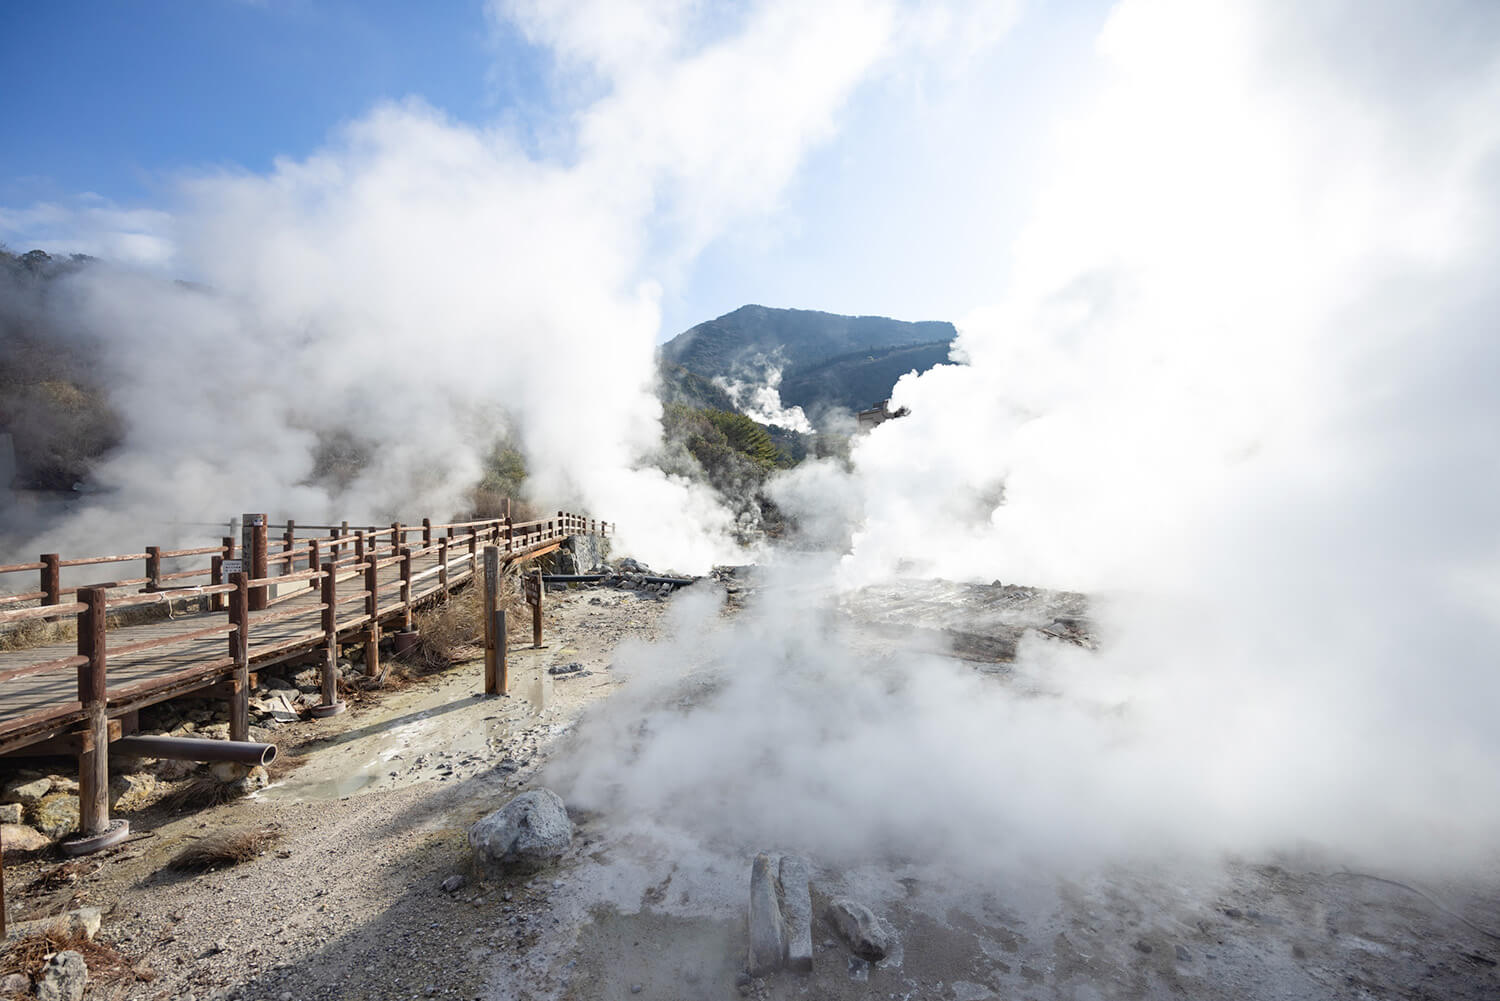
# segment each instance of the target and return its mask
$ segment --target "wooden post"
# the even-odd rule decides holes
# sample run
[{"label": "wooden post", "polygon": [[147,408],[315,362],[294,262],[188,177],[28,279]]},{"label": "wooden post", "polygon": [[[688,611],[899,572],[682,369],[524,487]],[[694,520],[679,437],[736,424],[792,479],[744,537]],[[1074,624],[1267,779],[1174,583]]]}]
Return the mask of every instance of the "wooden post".
[{"label": "wooden post", "polygon": [[400,521],[391,523],[391,540],[392,544],[391,549],[392,555],[399,554],[404,543],[403,532]]},{"label": "wooden post", "polygon": [[363,561],[366,555],[366,533],[362,530],[357,530],[355,541],[355,558],[357,562]]},{"label": "wooden post", "polygon": [[248,651],[249,647],[249,596],[246,573],[231,574],[231,582],[236,589],[229,594],[229,621],[236,629],[228,635],[229,653],[234,662],[233,689],[230,711],[230,739],[236,741],[247,741],[249,737],[248,703],[249,691]]},{"label": "wooden post", "polygon": [[[340,542],[334,541],[330,543],[330,559],[335,561],[339,560],[341,547]],[[340,537],[340,530],[335,527],[329,529],[329,538],[337,541]]]},{"label": "wooden post", "polygon": [[440,592],[439,601],[445,603],[448,599],[448,539],[445,537],[438,540],[438,576]]},{"label": "wooden post", "polygon": [[372,554],[364,565],[364,575],[366,595],[365,610],[369,620],[369,625],[366,635],[365,663],[367,676],[375,676],[379,671],[379,654],[380,626],[378,616],[378,571],[377,558]]},{"label": "wooden post", "polygon": [[[504,528],[503,533],[505,550],[508,555],[514,551],[513,540],[513,524],[508,512],[504,522]],[[507,501],[507,513],[508,511],[508,499]]]},{"label": "wooden post", "polygon": [[106,592],[105,588],[87,587],[77,591],[77,600],[87,606],[77,621],[77,653],[88,660],[77,669],[78,698],[86,713],[85,749],[79,756],[80,834],[85,838],[104,834],[109,827],[108,804],[108,736],[106,658]]},{"label": "wooden post", "polygon": [[[224,583],[223,566],[223,557],[215,554],[211,559],[211,585],[217,586]],[[209,610],[213,612],[223,611],[225,609],[224,594],[216,593],[210,597]]]},{"label": "wooden post", "polygon": [[401,561],[399,565],[401,578],[400,594],[404,606],[402,621],[402,629],[408,631],[412,628],[413,616],[412,593],[412,579],[413,561],[412,552],[409,547],[402,547],[401,552]]},{"label": "wooden post", "polygon": [[[253,579],[264,579],[268,576],[267,547],[268,540],[266,518],[266,514],[248,514],[244,516],[243,530],[248,543],[245,554],[247,562],[247,571]],[[262,585],[250,589],[250,610],[260,610],[266,608],[268,603],[268,586]]]},{"label": "wooden post", "polygon": [[477,528],[470,526],[468,543],[470,556],[470,566],[471,572],[477,572],[478,568],[478,541]]},{"label": "wooden post", "polygon": [[432,542],[432,524],[430,518],[423,518],[422,525],[423,547],[425,548],[430,546]]},{"label": "wooden post", "polygon": [[40,590],[46,593],[41,602],[46,605],[55,605],[60,603],[61,578],[60,558],[59,554],[44,554],[39,558],[44,565],[40,572]]},{"label": "wooden post", "polygon": [[322,628],[325,635],[321,685],[322,703],[312,708],[312,715],[319,717],[328,717],[342,712],[346,706],[338,700],[337,685],[337,659],[338,655],[336,566],[332,561],[323,565],[321,599],[324,606],[322,610]]},{"label": "wooden post", "polygon": [[[339,533],[340,537],[349,535],[349,524],[347,520],[341,522]],[[336,562],[342,555],[343,551],[343,546],[341,543],[337,555],[333,556]]]},{"label": "wooden post", "polygon": [[284,547],[284,551],[289,552],[296,547],[295,521],[289,518],[286,523],[286,529],[283,537]]},{"label": "wooden post", "polygon": [[539,649],[543,646],[543,599],[545,588],[542,578],[542,571],[538,569],[534,573],[535,581],[535,601],[532,608],[533,630],[533,647]]},{"label": "wooden post", "polygon": [[505,635],[495,632],[495,614],[498,610],[500,574],[500,555],[498,547],[491,545],[485,547],[483,558],[484,573],[482,614],[484,629],[485,655],[485,695],[494,695],[502,693],[499,677],[499,649],[504,647]]},{"label": "wooden post", "polygon": [[143,591],[152,592],[161,590],[161,546],[147,546],[146,551],[146,558],[145,563],[147,583]]}]

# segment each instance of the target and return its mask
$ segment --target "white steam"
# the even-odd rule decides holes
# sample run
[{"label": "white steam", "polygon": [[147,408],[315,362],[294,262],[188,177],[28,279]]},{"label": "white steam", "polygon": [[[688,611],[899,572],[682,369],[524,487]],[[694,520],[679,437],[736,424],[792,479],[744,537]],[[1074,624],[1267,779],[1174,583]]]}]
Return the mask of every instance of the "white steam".
[{"label": "white steam", "polygon": [[[530,494],[540,503],[582,508],[619,525],[623,547],[680,569],[700,569],[732,553],[732,519],[707,488],[656,471],[646,460],[660,440],[659,407],[652,391],[661,286],[728,225],[773,207],[807,150],[833,133],[835,112],[892,47],[896,9],[885,3],[800,4],[770,0],[717,24],[684,19],[682,5],[547,7],[523,2],[493,7],[556,57],[559,90],[585,78],[590,86],[561,96],[576,109],[537,154],[516,130],[459,124],[416,99],[375,108],[305,160],[281,160],[268,174],[214,173],[183,178],[173,214],[152,214],[153,254],[204,287],[184,287],[97,267],[69,279],[78,322],[97,336],[112,401],[127,421],[125,444],[95,473],[101,492],[62,528],[29,543],[26,550],[111,551],[164,538],[164,522],[211,522],[250,510],[305,521],[444,517],[459,507],[491,443],[503,432],[519,443],[531,469]],[[370,462],[342,492],[309,483],[318,433],[339,431],[366,444]],[[83,249],[121,246],[102,238],[60,242]],[[98,213],[75,218],[79,226],[102,223]]]},{"label": "white steam", "polygon": [[800,406],[783,406],[779,391],[782,375],[782,367],[763,359],[759,372],[748,378],[735,378],[715,377],[714,384],[726,392],[737,409],[755,421],[803,433],[812,433],[814,429]]},{"label": "white steam", "polygon": [[1113,13],[1097,45],[1107,79],[1091,114],[1061,130],[1058,155],[1000,304],[963,322],[958,350],[966,363],[902,379],[891,402],[912,412],[859,440],[848,479],[829,463],[798,470],[781,485],[778,502],[838,537],[829,506],[863,520],[835,577],[846,587],[904,572],[1086,589],[1094,594],[1104,645],[1099,654],[1023,645],[1014,683],[985,685],[952,663],[902,653],[881,658],[807,609],[809,597],[773,598],[738,624],[711,632],[689,614],[678,646],[655,655],[670,664],[707,665],[690,713],[655,701],[675,680],[641,693],[629,762],[584,756],[567,777],[580,794],[746,845],[793,845],[832,857],[896,850],[969,860],[1327,846],[1349,857],[1428,867],[1460,867],[1489,856],[1500,833],[1500,733],[1497,729],[1500,549],[1493,429],[1499,425],[1496,259],[1500,217],[1500,19],[1485,5],[1291,4],[1125,0]]}]

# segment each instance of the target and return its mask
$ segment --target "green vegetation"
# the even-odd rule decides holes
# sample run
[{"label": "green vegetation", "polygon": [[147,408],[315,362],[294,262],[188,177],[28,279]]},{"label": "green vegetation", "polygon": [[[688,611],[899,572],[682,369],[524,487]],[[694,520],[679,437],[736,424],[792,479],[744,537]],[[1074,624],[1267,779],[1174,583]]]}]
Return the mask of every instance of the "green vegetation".
[{"label": "green vegetation", "polygon": [[89,258],[55,259],[38,250],[19,255],[0,250],[0,432],[11,434],[17,462],[16,487],[65,491],[87,477],[92,466],[121,442],[125,423],[110,405],[103,388],[104,376],[94,363],[100,352],[75,330],[62,328],[47,303],[59,293],[57,281],[89,264]]},{"label": "green vegetation", "polygon": [[748,305],[683,332],[661,347],[662,402],[680,402],[699,407],[734,409],[728,402],[693,397],[685,387],[690,376],[712,388],[713,378],[758,378],[768,363],[782,366],[782,402],[803,407],[812,416],[831,408],[855,411],[887,397],[897,378],[913,369],[923,371],[945,360],[957,330],[949,322],[907,322],[876,316],[847,316],[807,310],[778,309]]}]

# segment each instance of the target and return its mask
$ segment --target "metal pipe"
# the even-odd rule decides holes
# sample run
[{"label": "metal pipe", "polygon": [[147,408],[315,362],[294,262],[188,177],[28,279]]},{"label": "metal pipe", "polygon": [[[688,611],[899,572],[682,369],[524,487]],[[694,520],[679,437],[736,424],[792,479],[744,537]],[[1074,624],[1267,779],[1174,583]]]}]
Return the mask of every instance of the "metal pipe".
[{"label": "metal pipe", "polygon": [[110,743],[110,750],[138,756],[206,762],[226,761],[254,765],[267,765],[276,759],[277,750],[274,744],[199,738],[131,735],[120,738]]}]

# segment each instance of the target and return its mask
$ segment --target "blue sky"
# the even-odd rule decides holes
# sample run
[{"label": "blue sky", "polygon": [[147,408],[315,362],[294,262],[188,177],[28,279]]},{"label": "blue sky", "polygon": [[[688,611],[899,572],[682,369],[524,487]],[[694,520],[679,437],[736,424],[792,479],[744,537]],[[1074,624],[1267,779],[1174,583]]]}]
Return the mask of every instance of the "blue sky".
[{"label": "blue sky", "polygon": [[[6,4],[0,15],[0,57],[7,69],[5,112],[0,130],[0,241],[17,251],[35,244],[69,249],[69,211],[37,217],[36,206],[107,205],[112,211],[172,211],[179,180],[196,172],[224,170],[266,174],[278,158],[305,159],[381,102],[416,96],[456,123],[504,127],[520,137],[566,132],[581,96],[568,74],[554,73],[553,55],[473,0],[425,4],[312,0],[90,3]],[[1028,10],[1004,39],[957,70],[886,68],[843,106],[830,137],[808,144],[796,173],[769,211],[740,221],[659,278],[663,337],[746,302],[922,318],[952,318],[992,298],[1005,266],[1050,116],[1078,92],[1088,43],[1107,6],[1099,1]]]}]

